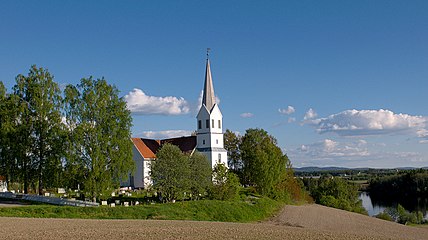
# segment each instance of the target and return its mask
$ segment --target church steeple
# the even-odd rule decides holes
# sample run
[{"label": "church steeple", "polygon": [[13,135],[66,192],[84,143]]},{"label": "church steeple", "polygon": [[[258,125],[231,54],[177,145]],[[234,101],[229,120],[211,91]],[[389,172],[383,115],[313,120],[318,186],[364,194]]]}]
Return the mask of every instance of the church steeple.
[{"label": "church steeple", "polygon": [[209,112],[210,111],[211,111],[216,102],[215,103],[214,87],[213,89],[212,77],[210,68],[209,53],[209,49],[207,49],[206,71],[205,74],[205,80],[203,93],[202,104],[205,105]]},{"label": "church steeple", "polygon": [[223,117],[219,107],[215,102],[215,98],[209,58],[209,49],[207,49],[207,54],[205,78],[204,89],[202,101],[202,105],[197,116],[197,132],[196,130],[197,145],[196,149],[200,152],[206,155],[213,168],[219,163],[224,164],[227,168],[227,152],[224,148],[223,130]]}]

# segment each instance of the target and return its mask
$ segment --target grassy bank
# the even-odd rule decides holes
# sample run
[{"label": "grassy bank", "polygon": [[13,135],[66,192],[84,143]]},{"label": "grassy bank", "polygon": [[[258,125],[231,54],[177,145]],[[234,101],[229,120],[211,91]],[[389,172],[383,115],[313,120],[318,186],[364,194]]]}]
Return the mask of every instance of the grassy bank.
[{"label": "grassy bank", "polygon": [[0,208],[0,216],[7,217],[22,217],[45,218],[74,218],[97,219],[146,219],[179,220],[213,221],[236,222],[250,222],[262,220],[271,216],[280,209],[283,204],[277,201],[266,198],[262,198],[249,201],[225,201],[211,200],[191,201],[172,203],[111,208],[109,207],[72,207],[44,205],[34,205],[22,207],[6,208]]}]

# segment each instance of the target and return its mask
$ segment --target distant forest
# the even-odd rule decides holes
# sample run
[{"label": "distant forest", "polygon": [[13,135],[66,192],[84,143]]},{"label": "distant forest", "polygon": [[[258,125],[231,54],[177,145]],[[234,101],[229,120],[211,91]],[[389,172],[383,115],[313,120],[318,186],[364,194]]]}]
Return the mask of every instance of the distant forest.
[{"label": "distant forest", "polygon": [[389,203],[390,202],[398,202],[403,204],[406,208],[415,204],[420,205],[426,203],[428,198],[428,170],[423,169],[400,172],[393,175],[378,177],[371,179],[368,190],[372,199],[377,202]]}]

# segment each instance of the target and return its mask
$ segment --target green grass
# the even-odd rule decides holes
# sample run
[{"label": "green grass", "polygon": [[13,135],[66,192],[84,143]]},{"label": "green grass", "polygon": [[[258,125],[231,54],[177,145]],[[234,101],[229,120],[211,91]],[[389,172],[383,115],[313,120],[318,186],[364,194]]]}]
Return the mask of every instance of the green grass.
[{"label": "green grass", "polygon": [[277,201],[266,198],[261,198],[248,201],[227,201],[209,200],[191,201],[172,203],[111,208],[106,206],[96,207],[76,207],[43,205],[34,205],[22,207],[4,208],[0,208],[0,216],[7,217],[22,217],[45,218],[73,218],[96,219],[151,219],[174,220],[220,221],[227,222],[251,222],[263,220],[271,216],[279,210],[283,204]]}]

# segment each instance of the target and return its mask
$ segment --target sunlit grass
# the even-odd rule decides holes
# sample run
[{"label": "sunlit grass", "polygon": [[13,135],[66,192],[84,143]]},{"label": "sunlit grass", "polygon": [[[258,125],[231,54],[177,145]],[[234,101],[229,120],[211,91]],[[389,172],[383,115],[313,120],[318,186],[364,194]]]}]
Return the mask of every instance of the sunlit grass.
[{"label": "sunlit grass", "polygon": [[20,207],[0,208],[0,216],[7,217],[22,217],[45,218],[73,218],[96,219],[146,219],[179,220],[213,221],[236,222],[251,222],[263,220],[271,216],[281,208],[282,203],[266,198],[260,198],[258,199],[251,199],[251,201],[226,201],[210,200],[190,201],[160,204],[131,206],[129,207],[118,206],[113,208],[108,206],[92,207],[75,207],[63,206],[41,205],[35,205]]}]

